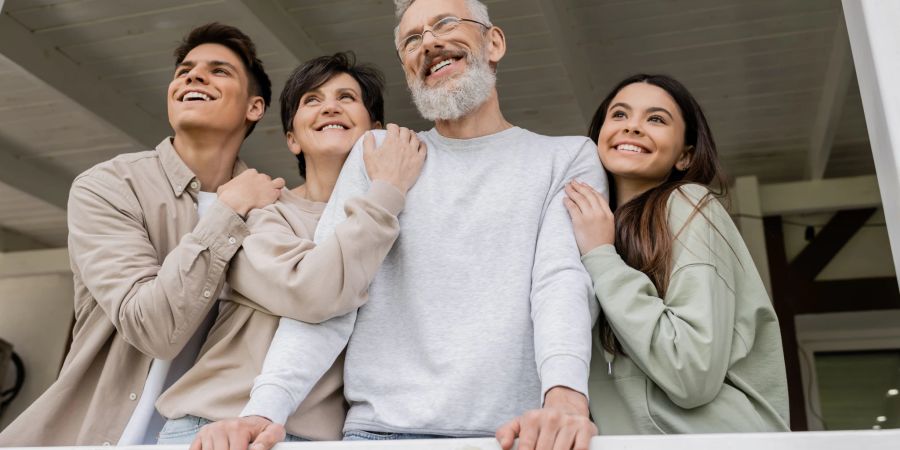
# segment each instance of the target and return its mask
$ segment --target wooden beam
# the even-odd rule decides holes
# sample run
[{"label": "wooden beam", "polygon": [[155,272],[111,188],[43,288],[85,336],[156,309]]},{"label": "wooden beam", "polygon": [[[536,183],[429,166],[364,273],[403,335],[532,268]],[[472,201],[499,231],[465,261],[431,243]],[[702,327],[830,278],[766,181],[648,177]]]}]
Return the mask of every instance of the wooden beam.
[{"label": "wooden beam", "polygon": [[900,85],[896,82],[900,67],[900,28],[900,2],[885,0],[841,0],[848,31],[856,73],[865,114],[866,123],[885,214],[895,268],[900,278],[900,100]]},{"label": "wooden beam", "polygon": [[818,108],[811,132],[807,173],[808,178],[815,180],[822,179],[825,173],[833,145],[834,139],[839,123],[852,79],[853,65],[847,33],[843,15],[839,14],[838,21],[834,34],[831,54],[826,72]]},{"label": "wooden beam", "polygon": [[136,102],[99,79],[98,74],[92,73],[62,54],[54,43],[26,28],[7,14],[0,14],[0,52],[17,65],[113,127],[119,130],[142,148],[153,148],[163,136],[172,134],[168,123],[151,115],[139,107]]},{"label": "wooden beam", "polygon": [[280,3],[274,0],[226,0],[236,9],[243,12],[243,16],[257,21],[261,29],[268,30],[276,39],[286,52],[295,58],[297,63],[325,54],[283,7]]},{"label": "wooden beam", "polygon": [[25,276],[60,273],[71,273],[71,268],[69,262],[68,252],[66,248],[50,249],[5,253],[0,253],[0,279],[5,278],[13,278]]},{"label": "wooden beam", "polygon": [[840,211],[835,214],[808,245],[798,254],[790,264],[789,270],[792,274],[807,282],[813,282],[817,276],[828,264],[854,235],[859,231],[875,212],[876,208],[861,209]]},{"label": "wooden beam", "polygon": [[584,119],[584,129],[589,124],[597,107],[600,103],[587,67],[589,56],[572,31],[575,27],[563,3],[553,0],[540,0],[539,4],[550,32],[551,39],[562,61],[562,66],[569,80],[581,114]]},{"label": "wooden beam", "polygon": [[879,192],[879,179],[871,175],[864,176],[830,179],[780,183],[763,185],[759,186],[761,210],[763,216],[824,212],[881,206],[882,198]]},{"label": "wooden beam", "polygon": [[814,314],[891,309],[900,309],[900,292],[896,278],[890,277],[818,281],[812,284],[812,289],[809,295],[802,298],[795,305],[795,313],[800,314]]},{"label": "wooden beam", "polygon": [[51,247],[45,243],[41,242],[19,232],[6,228],[0,227],[0,252],[14,252],[31,250],[44,249]]},{"label": "wooden beam", "polygon": [[796,333],[794,302],[795,291],[785,250],[782,220],[780,216],[764,217],[763,223],[765,231],[767,252],[771,276],[773,295],[773,305],[777,315],[781,332],[788,388],[790,416],[790,427],[792,431],[806,431],[808,428],[806,416],[806,407],[800,363],[800,357]]},{"label": "wooden beam", "polygon": [[57,169],[44,165],[37,161],[24,159],[20,156],[30,152],[0,135],[0,182],[12,187],[62,209],[66,209],[69,189],[74,176]]}]

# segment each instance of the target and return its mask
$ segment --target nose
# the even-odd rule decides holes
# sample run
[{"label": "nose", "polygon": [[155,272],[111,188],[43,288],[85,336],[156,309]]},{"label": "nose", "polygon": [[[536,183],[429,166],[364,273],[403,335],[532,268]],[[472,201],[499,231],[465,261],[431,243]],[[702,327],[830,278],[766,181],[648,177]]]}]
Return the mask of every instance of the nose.
[{"label": "nose", "polygon": [[633,134],[638,136],[642,134],[642,130],[641,129],[639,120],[636,118],[631,120],[625,124],[625,128],[623,130],[625,134]]},{"label": "nose", "polygon": [[339,100],[335,98],[331,98],[323,101],[321,109],[321,114],[330,116],[338,114],[342,112],[342,108]]},{"label": "nose", "polygon": [[207,77],[205,71],[198,65],[193,67],[192,67],[185,77],[185,82],[189,84],[195,82],[203,84],[207,83]]},{"label": "nose", "polygon": [[433,51],[443,47],[441,41],[434,33],[432,29],[423,30],[422,39],[422,43],[421,45],[427,55],[428,51]]}]

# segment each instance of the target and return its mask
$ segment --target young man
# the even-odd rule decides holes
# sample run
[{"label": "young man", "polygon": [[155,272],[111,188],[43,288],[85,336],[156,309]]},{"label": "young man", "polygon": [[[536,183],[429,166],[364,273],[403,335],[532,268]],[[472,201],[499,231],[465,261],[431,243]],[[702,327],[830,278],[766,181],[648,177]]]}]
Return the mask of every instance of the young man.
[{"label": "young man", "polygon": [[[596,429],[588,418],[587,385],[591,348],[592,307],[590,281],[582,265],[563,197],[564,184],[576,177],[606,192],[606,180],[591,140],[583,137],[547,138],[509,124],[501,113],[495,82],[496,68],[507,48],[502,30],[491,25],[485,6],[476,0],[419,0],[398,2],[397,50],[414,100],[422,116],[435,121],[435,128],[418,136],[428,147],[428,158],[417,184],[408,192],[399,238],[370,286],[368,302],[356,312],[316,325],[282,319],[242,418],[208,426],[191,449],[218,450],[243,447],[253,441],[262,450],[279,441],[284,432],[280,425],[346,345],[344,392],[350,406],[344,429],[345,439],[392,439],[497,436],[505,449],[519,436],[519,449],[586,448]],[[326,239],[343,219],[343,203],[368,188],[360,142],[347,160],[316,233],[316,242]]]},{"label": "young man", "polygon": [[75,323],[72,346],[58,380],[0,435],[0,446],[100,445],[130,445],[156,442],[156,435],[163,422],[153,405],[160,393],[190,367],[202,343],[213,308],[223,290],[226,267],[248,233],[243,218],[251,210],[275,202],[284,183],[247,168],[237,158],[242,142],[262,117],[271,99],[271,86],[251,39],[234,27],[213,23],[192,30],[175,52],[176,68],[167,92],[168,117],[175,134],[164,139],[155,150],[121,155],[92,168],[75,178],[68,203],[69,251],[75,286]]}]

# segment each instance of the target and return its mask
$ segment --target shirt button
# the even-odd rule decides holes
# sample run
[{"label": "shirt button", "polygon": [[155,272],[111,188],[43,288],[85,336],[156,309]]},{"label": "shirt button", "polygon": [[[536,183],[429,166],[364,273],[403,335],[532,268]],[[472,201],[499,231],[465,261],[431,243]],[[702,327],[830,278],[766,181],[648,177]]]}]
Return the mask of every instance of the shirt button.
[{"label": "shirt button", "polygon": [[131,393],[129,396],[130,401],[131,400],[135,400],[137,399],[137,395],[135,393]]},{"label": "shirt button", "polygon": [[196,181],[192,181],[190,184],[190,187],[193,189],[198,189],[199,185],[200,184]]},{"label": "shirt button", "polygon": [[233,245],[236,244],[236,239],[233,237],[229,237],[228,239],[228,243]]},{"label": "shirt button", "polygon": [[209,290],[205,290],[203,291],[203,295],[205,298],[209,298],[211,296],[211,292]]},{"label": "shirt button", "polygon": [[105,446],[109,446],[111,445],[110,442],[103,442],[103,444],[101,445]]}]

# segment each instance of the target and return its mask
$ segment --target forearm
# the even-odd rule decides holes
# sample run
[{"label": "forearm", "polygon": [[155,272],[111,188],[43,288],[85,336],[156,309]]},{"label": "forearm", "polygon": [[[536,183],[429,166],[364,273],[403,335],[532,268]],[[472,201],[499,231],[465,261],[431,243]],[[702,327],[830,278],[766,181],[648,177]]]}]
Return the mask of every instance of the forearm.
[{"label": "forearm", "polygon": [[356,311],[347,314],[319,324],[310,324],[282,318],[267,354],[261,374],[256,378],[249,402],[241,413],[242,417],[255,415],[265,417],[277,423],[284,424],[287,419],[300,405],[318,381],[332,365],[346,346],[355,323]]},{"label": "forearm", "polygon": [[313,323],[317,323],[344,314],[359,307],[366,298],[365,292],[372,278],[400,232],[397,217],[404,204],[404,196],[389,184],[376,182],[364,196],[347,201],[345,208],[348,219],[336,226],[334,234],[319,245],[306,238],[297,236],[278,212],[268,210],[261,212],[272,216],[268,218],[251,217],[250,222],[253,233],[245,242],[243,250],[237,256],[229,276],[232,287],[271,314]]},{"label": "forearm", "polygon": [[728,366],[733,326],[734,294],[718,277],[713,266],[698,264],[685,267],[673,275],[665,299],[659,298],[654,285],[646,275],[626,265],[611,246],[603,246],[584,256],[585,265],[592,277],[597,298],[607,319],[628,356],[681,407],[693,407],[711,400],[718,391]]}]

